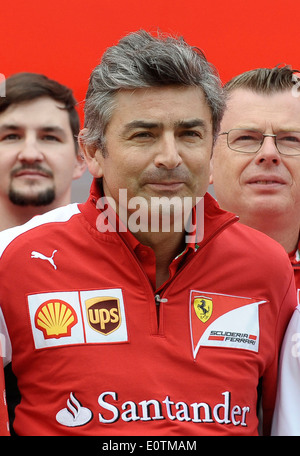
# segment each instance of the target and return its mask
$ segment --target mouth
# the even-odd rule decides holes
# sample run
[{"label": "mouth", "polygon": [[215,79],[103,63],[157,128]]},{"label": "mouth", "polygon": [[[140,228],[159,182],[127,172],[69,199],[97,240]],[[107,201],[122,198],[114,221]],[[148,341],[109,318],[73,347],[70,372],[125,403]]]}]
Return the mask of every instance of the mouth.
[{"label": "mouth", "polygon": [[12,173],[12,177],[15,178],[23,178],[32,179],[47,178],[51,177],[51,174],[48,172],[42,170],[32,169],[23,169]]},{"label": "mouth", "polygon": [[146,185],[151,188],[160,191],[175,191],[181,189],[184,185],[185,183],[181,181],[177,182],[177,181],[173,182],[148,182]]},{"label": "mouth", "polygon": [[250,184],[261,185],[277,185],[275,184],[280,185],[284,185],[280,182],[276,181],[267,181],[260,180],[256,181],[252,181],[248,183]]},{"label": "mouth", "polygon": [[251,185],[268,186],[272,186],[277,185],[282,186],[280,185],[285,185],[286,183],[283,179],[276,176],[269,176],[267,177],[263,176],[259,176],[253,178],[248,181],[247,180],[247,184]]},{"label": "mouth", "polygon": [[279,178],[274,176],[270,177],[266,177],[261,176],[253,178],[246,182],[247,186],[255,191],[262,193],[270,193],[280,191],[286,184],[286,182],[281,178]]}]

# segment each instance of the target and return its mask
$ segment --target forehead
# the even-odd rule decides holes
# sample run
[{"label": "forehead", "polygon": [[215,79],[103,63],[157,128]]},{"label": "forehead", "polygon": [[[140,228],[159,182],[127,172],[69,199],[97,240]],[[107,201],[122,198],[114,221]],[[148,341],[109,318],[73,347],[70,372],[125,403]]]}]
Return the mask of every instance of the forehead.
[{"label": "forehead", "polygon": [[206,101],[203,91],[197,87],[186,87],[169,86],[165,87],[159,87],[131,90],[122,90],[115,95],[115,106],[110,123],[111,124],[116,122],[124,124],[134,120],[155,120],[167,125],[185,119],[199,117],[206,121],[209,125],[211,122],[211,111]]},{"label": "forehead", "polygon": [[43,128],[46,126],[56,125],[66,130],[71,130],[68,112],[62,108],[65,106],[61,103],[49,97],[41,97],[36,99],[19,103],[11,104],[4,112],[0,113],[0,125],[7,124],[15,125],[21,128]]},{"label": "forehead", "polygon": [[292,90],[287,90],[269,94],[256,93],[251,90],[238,88],[232,91],[229,95],[227,103],[227,107],[225,111],[222,124],[222,128],[248,127],[259,128],[266,128],[270,126],[277,128],[287,128],[300,130],[300,98],[294,96]]}]

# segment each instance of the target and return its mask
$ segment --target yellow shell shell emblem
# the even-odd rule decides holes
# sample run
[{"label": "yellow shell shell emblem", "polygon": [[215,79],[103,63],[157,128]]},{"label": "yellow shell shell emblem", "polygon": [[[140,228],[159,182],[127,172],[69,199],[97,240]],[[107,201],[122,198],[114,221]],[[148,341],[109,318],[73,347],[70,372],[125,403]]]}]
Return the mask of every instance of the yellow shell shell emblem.
[{"label": "yellow shell shell emblem", "polygon": [[193,303],[194,309],[196,314],[200,321],[204,323],[206,323],[211,316],[212,315],[213,305],[212,299],[204,296],[196,296]]},{"label": "yellow shell shell emblem", "polygon": [[55,299],[47,301],[40,306],[37,310],[35,316],[35,325],[38,329],[42,331],[45,339],[54,338],[66,337],[71,335],[71,329],[78,321],[76,313],[72,307],[69,304],[62,300]]}]

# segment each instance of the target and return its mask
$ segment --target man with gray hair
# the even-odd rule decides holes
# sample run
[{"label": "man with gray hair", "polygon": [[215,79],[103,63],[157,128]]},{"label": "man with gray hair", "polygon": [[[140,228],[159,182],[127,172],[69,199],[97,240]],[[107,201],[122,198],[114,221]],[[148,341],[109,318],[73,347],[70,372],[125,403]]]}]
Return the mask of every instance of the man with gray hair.
[{"label": "man with gray hair", "polygon": [[[2,333],[6,335],[7,363],[11,358],[22,400],[15,410],[14,430],[17,434],[38,435],[258,435],[257,405],[262,404],[263,433],[269,434],[276,389],[277,356],[286,325],[295,306],[295,288],[292,269],[282,248],[264,235],[238,223],[235,215],[222,211],[206,191],[209,183],[211,153],[224,108],[224,100],[219,78],[201,51],[188,45],[183,39],[139,31],[125,37],[106,51],[100,63],[92,73],[85,103],[85,125],[79,137],[90,172],[95,176],[87,203],[70,205],[40,217],[18,229],[8,230],[0,236],[0,296]],[[16,289],[13,275],[21,278]]]}]

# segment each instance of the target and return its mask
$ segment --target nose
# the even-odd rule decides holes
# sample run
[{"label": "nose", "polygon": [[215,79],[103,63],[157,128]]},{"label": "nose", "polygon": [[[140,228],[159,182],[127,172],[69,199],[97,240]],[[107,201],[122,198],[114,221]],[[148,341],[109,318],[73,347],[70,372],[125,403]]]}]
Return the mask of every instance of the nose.
[{"label": "nose", "polygon": [[20,145],[20,149],[18,155],[18,159],[21,161],[30,162],[32,163],[38,161],[42,161],[43,159],[43,153],[42,153],[38,144],[37,138],[36,138],[32,136],[29,136],[25,138],[24,139]]},{"label": "nose", "polygon": [[276,138],[272,135],[265,135],[264,138],[262,145],[260,149],[257,153],[255,157],[255,160],[257,164],[263,163],[268,164],[272,164],[278,165],[281,161],[281,156],[276,146]]},{"label": "nose", "polygon": [[163,167],[169,169],[173,169],[179,166],[182,162],[182,158],[175,138],[171,135],[160,141],[156,154],[155,153],[154,163],[156,167]]}]

